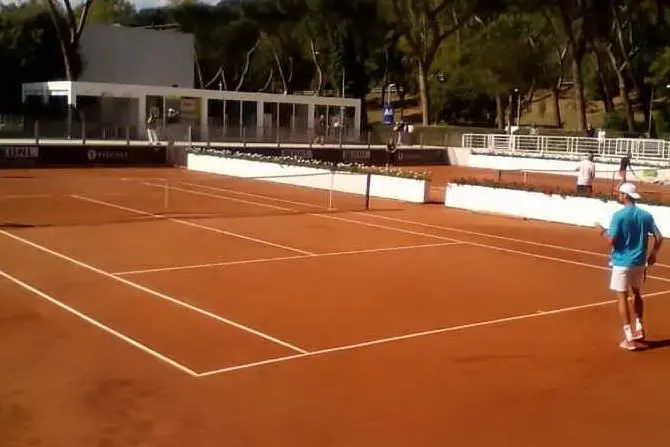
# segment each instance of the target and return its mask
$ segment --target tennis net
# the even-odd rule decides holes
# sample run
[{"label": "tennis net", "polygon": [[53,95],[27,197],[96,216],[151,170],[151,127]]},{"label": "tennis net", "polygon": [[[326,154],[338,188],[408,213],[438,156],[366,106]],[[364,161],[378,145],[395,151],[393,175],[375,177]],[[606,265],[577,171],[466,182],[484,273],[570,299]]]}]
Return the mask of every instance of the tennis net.
[{"label": "tennis net", "polygon": [[[255,177],[232,177],[178,170],[170,172],[170,176],[136,176],[121,177],[108,175],[77,173],[67,176],[37,173],[35,177],[13,178],[6,176],[0,188],[0,226],[15,227],[85,225],[131,222],[170,218],[188,219],[241,218],[246,217],[363,211],[372,207],[370,200],[370,176],[337,172]],[[390,209],[397,205],[381,200],[375,200],[375,209]]]}]

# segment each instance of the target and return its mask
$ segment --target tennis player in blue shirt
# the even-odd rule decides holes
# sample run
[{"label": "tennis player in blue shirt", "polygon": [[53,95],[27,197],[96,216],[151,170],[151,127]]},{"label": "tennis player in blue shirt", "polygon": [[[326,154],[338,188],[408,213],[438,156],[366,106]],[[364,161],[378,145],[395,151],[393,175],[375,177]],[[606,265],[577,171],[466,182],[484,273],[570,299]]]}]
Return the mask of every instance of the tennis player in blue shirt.
[{"label": "tennis player in blue shirt", "polygon": [[[621,348],[627,350],[635,350],[640,347],[636,341],[645,339],[643,324],[643,303],[640,290],[646,274],[646,267],[654,264],[659,250],[663,242],[663,238],[651,214],[635,205],[640,196],[633,183],[621,183],[618,189],[620,202],[625,206],[613,214],[609,230],[599,227],[600,234],[608,241],[611,247],[610,262],[612,270],[611,274],[610,289],[617,294],[619,312],[623,326],[623,339],[620,343]],[[632,290],[634,296],[633,304],[634,327],[628,304],[628,290]],[[654,239],[654,246],[648,255],[648,238],[651,234]]]}]

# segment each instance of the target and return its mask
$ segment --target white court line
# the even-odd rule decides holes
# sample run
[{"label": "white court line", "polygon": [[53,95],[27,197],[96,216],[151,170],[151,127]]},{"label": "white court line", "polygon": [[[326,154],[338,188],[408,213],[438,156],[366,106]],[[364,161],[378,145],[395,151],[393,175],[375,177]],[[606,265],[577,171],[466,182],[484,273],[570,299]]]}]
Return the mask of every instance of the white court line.
[{"label": "white court line", "polygon": [[[449,239],[451,240],[466,245],[489,249],[502,252],[516,254],[529,257],[557,262],[607,271],[611,271],[610,267],[587,263],[529,252],[501,247],[499,246],[484,244],[469,241],[454,239]],[[401,232],[405,232],[412,231],[403,229],[381,225],[373,224],[378,227]],[[659,280],[665,282],[670,282],[670,278],[655,276],[651,275],[647,275],[647,278]],[[414,232],[410,233],[426,235],[428,237],[433,237],[438,239],[442,239],[442,237],[428,233]],[[369,224],[367,223],[345,218],[346,221],[353,222],[357,222],[363,224]],[[376,216],[371,214],[355,213],[367,216],[369,215]],[[322,216],[325,217],[332,217],[330,216]]]},{"label": "white court line", "polygon": [[142,182],[144,185],[163,189],[167,189],[170,191],[179,191],[191,193],[194,193],[201,196],[217,198],[240,203],[249,204],[256,206],[264,207],[284,211],[291,212],[295,212],[295,209],[288,208],[275,205],[261,203],[255,202],[251,202],[246,200],[229,197],[222,197],[203,192],[195,192],[191,190],[177,187],[175,186],[169,186],[161,185],[153,183],[146,182]]},{"label": "white court line", "polygon": [[116,275],[129,275],[159,272],[215,267],[261,263],[300,259],[330,257],[348,255],[374,253],[390,252],[426,248],[441,247],[461,244],[457,242],[445,242],[445,243],[410,245],[369,249],[365,249],[335,252],[319,253],[312,255],[300,255],[281,257],[252,259],[233,261],[227,261],[180,266],[118,272],[112,273]]},{"label": "white court line", "polygon": [[109,202],[102,201],[79,195],[71,195],[72,198],[122,210],[159,219],[166,220],[196,228],[202,229],[229,236],[253,242],[303,254],[304,255],[314,255],[314,253],[296,248],[244,235],[213,227],[203,225],[181,219],[162,216],[145,211],[127,207]]},{"label": "white court line", "polygon": [[[378,228],[417,236],[428,237],[435,239],[456,243],[463,243],[462,241],[437,235],[392,227],[354,220],[341,217],[332,216],[327,214],[309,213],[305,215],[321,218],[328,219],[360,225],[374,228]],[[210,197],[222,199],[229,199],[228,197],[218,194],[209,194],[197,191],[183,189],[183,191],[196,195],[201,195],[205,194]],[[260,206],[266,206],[263,203],[247,201],[246,203],[259,205]],[[294,212],[298,210],[290,210]]]},{"label": "white court line", "polygon": [[[386,220],[420,226],[471,235],[501,240],[547,248],[549,248],[607,258],[607,254],[569,247],[545,243],[510,237],[487,233],[478,232],[470,230],[427,223],[418,221],[366,213],[363,215]],[[656,263],[655,266],[670,267],[670,265]]]},{"label": "white court line", "polygon": [[185,182],[179,182],[185,185],[191,186],[198,187],[215,191],[223,192],[227,192],[235,194],[244,196],[261,198],[277,202],[286,203],[296,205],[309,207],[314,208],[327,210],[329,208],[326,206],[322,206],[304,202],[299,201],[295,201],[278,198],[271,196],[260,194],[237,191],[225,188],[217,187],[210,186],[197,183]]},{"label": "white court line", "polygon": [[[550,244],[486,233],[479,232],[458,228],[432,224],[413,220],[396,218],[369,213],[356,213],[377,218],[420,226],[465,234],[478,236],[535,246],[555,249],[607,258],[607,254],[558,245]],[[223,188],[208,186],[195,183],[181,182],[183,183],[212,190],[218,190],[243,195],[290,203],[294,202],[274,198],[265,195],[240,192]],[[666,267],[670,267],[670,265],[660,263],[656,263],[655,266]],[[296,204],[305,205],[310,205],[302,202],[295,202]]]},{"label": "white court line", "polygon": [[[498,324],[566,313],[614,304],[617,299],[608,300],[538,312],[531,313],[459,325],[412,333],[347,345],[324,349],[301,354],[273,358],[265,360],[238,365],[198,373],[198,377],[204,377],[262,366],[271,364],[282,363],[295,359],[318,356],[331,353],[354,350],[372,346],[418,338],[445,333],[480,327],[498,325]],[[670,293],[670,289],[662,291],[644,294],[645,299]]]},{"label": "white court line", "polygon": [[0,199],[27,199],[46,198],[50,198],[54,196],[50,194],[10,194],[8,195],[4,195],[0,196]]},{"label": "white court line", "polygon": [[117,338],[135,347],[157,359],[186,373],[194,377],[198,377],[198,373],[185,366],[130,337],[123,334],[62,302],[40,290],[5,272],[0,269],[0,275],[8,280],[30,292],[100,329]]},{"label": "white court line", "polygon": [[287,348],[300,353],[306,353],[307,351],[291,344],[245,325],[228,319],[209,311],[205,310],[162,293],[128,280],[58,252],[3,230],[0,230],[0,234],[4,235],[17,241],[64,260],[133,288],[177,305],[236,328]]},{"label": "white court line", "polygon": [[470,243],[455,239],[437,235],[421,232],[393,227],[361,221],[346,218],[327,215],[313,214],[309,214],[312,216],[360,225],[369,227],[382,229],[401,233],[447,241],[460,244],[468,244]]},{"label": "white court line", "polygon": [[[601,270],[610,271],[609,267],[593,264],[581,262],[523,251],[496,246],[440,236],[434,234],[400,228],[340,217],[322,214],[310,213],[309,216],[340,221],[402,233],[416,235],[434,239],[453,242],[457,242],[464,245],[474,246],[502,252],[521,255],[534,258]],[[666,282],[670,282],[670,278],[648,275],[647,278],[654,279]],[[353,212],[358,215],[385,218],[371,213],[367,213]],[[200,192],[190,191],[192,193],[198,195]],[[219,196],[213,194],[211,196]],[[226,198],[222,195],[221,198]]]}]

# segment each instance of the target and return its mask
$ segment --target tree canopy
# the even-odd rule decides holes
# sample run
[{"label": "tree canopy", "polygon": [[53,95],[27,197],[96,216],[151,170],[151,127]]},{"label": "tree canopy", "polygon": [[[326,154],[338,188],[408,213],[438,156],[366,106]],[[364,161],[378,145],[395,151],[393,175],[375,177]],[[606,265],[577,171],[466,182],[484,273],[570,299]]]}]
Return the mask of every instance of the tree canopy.
[{"label": "tree canopy", "polygon": [[228,0],[213,4],[193,0],[168,2],[166,7],[138,10],[127,0],[86,0],[75,5],[68,0],[32,1],[0,5],[1,107],[12,108],[20,101],[20,82],[60,79],[76,79],[81,68],[78,53],[79,38],[86,23],[106,23],[133,26],[178,29],[195,35],[197,86],[201,88],[289,93],[298,91],[354,97],[364,99],[380,89],[384,99],[389,83],[401,88],[402,95],[417,99],[423,125],[439,122],[503,127],[515,121],[518,111],[529,108],[540,91],[553,97],[555,126],[563,126],[559,102],[569,91],[582,131],[587,125],[588,102],[601,102],[609,125],[631,132],[647,128],[651,110],[667,114],[666,102],[670,93],[670,35],[668,27],[669,0]]}]

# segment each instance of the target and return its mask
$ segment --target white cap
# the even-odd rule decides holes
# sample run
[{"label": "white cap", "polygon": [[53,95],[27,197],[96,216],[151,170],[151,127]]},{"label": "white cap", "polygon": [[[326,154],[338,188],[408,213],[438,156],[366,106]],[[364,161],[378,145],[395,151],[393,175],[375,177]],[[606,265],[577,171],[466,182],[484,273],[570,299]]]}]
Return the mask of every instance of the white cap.
[{"label": "white cap", "polygon": [[641,197],[639,193],[637,193],[636,186],[632,183],[630,183],[626,182],[628,183],[623,183],[619,188],[618,192],[625,194],[634,199],[640,199]]}]

